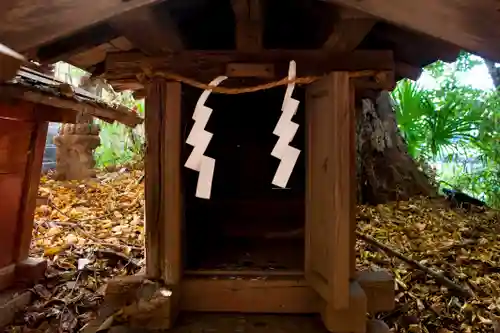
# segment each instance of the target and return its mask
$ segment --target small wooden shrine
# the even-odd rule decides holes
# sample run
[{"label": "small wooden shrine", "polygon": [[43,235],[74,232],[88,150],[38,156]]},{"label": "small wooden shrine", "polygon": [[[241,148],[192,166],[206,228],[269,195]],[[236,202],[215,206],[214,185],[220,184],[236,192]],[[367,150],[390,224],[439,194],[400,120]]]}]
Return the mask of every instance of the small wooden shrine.
[{"label": "small wooden shrine", "polygon": [[[46,265],[43,260],[36,260],[29,258],[29,253],[33,227],[33,217],[37,199],[43,157],[49,122],[75,123],[78,116],[82,114],[96,117],[109,122],[119,121],[133,127],[142,122],[141,118],[123,106],[112,106],[77,88],[72,90],[72,96],[68,95],[68,90],[62,91],[63,83],[34,70],[20,65],[29,65],[20,56],[12,58],[12,54],[0,52],[0,65],[2,73],[2,79],[0,83],[0,258],[0,291],[22,282],[29,283],[43,276]],[[7,316],[4,311],[0,311],[0,327],[14,314],[12,308]],[[2,308],[16,307],[9,303],[9,305],[2,304]]]},{"label": "small wooden shrine", "polygon": [[147,154],[146,159],[146,275],[163,281],[170,289],[163,328],[173,327],[178,311],[209,311],[267,313],[321,313],[326,328],[333,332],[365,332],[366,313],[390,310],[394,300],[392,279],[385,272],[357,272],[355,266],[356,145],[354,132],[361,99],[376,97],[381,90],[390,90],[399,78],[418,78],[422,67],[437,60],[453,61],[462,48],[500,61],[499,31],[492,29],[500,19],[494,2],[427,0],[412,2],[396,0],[302,0],[280,1],[258,0],[145,0],[89,2],[53,0],[43,4],[30,0],[21,2],[7,1],[0,25],[0,41],[38,61],[47,63],[64,60],[107,79],[116,89],[133,89],[138,97],[146,97]]}]

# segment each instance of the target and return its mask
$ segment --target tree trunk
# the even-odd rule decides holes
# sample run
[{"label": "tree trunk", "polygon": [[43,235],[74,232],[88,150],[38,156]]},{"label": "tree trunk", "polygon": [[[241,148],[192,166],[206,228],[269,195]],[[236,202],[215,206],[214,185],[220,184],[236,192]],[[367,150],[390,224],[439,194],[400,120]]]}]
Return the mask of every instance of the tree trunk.
[{"label": "tree trunk", "polygon": [[488,69],[490,75],[492,79],[494,85],[497,90],[500,86],[500,67],[496,67],[494,62],[490,61],[485,59],[485,63]]},{"label": "tree trunk", "polygon": [[407,152],[407,146],[398,129],[391,97],[387,91],[383,91],[374,101],[370,99],[363,99],[357,109],[358,114],[357,133],[357,166],[358,188],[358,201],[362,203],[378,204],[396,200],[406,200],[416,195],[434,196],[436,192],[429,179],[424,173],[419,166]]}]

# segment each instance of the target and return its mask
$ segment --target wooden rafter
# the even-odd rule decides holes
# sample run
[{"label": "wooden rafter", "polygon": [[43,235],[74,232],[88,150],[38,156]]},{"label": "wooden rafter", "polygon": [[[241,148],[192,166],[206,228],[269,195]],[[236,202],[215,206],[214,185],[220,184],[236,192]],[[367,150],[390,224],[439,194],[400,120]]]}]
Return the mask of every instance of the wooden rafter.
[{"label": "wooden rafter", "polygon": [[94,1],[90,4],[85,0],[66,1],[62,0],[49,0],[45,1],[33,0],[15,1],[8,11],[0,15],[0,40],[20,53],[49,43],[63,37],[68,36],[80,30],[137,8],[155,3],[162,0],[134,0],[126,1],[118,0]]},{"label": "wooden rafter", "polygon": [[145,53],[149,55],[158,55],[172,51],[178,51],[183,49],[183,43],[176,25],[168,14],[162,12],[161,17],[158,16],[152,6],[145,6],[110,19],[110,24],[138,48]]},{"label": "wooden rafter", "polygon": [[495,61],[500,61],[500,30],[494,28],[500,21],[500,15],[497,2],[492,0],[475,1],[465,0],[428,0],[412,1],[390,0],[324,0],[364,12],[397,25],[405,27],[451,43]]},{"label": "wooden rafter", "polygon": [[235,35],[236,49],[245,52],[256,52],[262,49],[263,29],[262,0],[231,0],[233,10],[235,17],[235,29],[236,33]]},{"label": "wooden rafter", "polygon": [[330,52],[348,52],[353,50],[358,46],[373,27],[377,21],[376,19],[361,12],[345,8],[341,8],[337,14],[336,12],[336,19],[332,31],[323,46],[324,49]]}]

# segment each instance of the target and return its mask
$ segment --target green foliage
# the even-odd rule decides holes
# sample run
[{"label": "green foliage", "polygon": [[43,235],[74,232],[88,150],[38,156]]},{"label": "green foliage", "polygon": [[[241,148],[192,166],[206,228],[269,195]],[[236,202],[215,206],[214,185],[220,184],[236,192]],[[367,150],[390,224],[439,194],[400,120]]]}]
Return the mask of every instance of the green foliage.
[{"label": "green foliage", "polygon": [[443,182],[454,187],[487,200],[491,206],[500,207],[500,121],[500,96],[497,91],[487,91],[475,89],[460,82],[459,76],[483,62],[474,58],[470,54],[462,53],[457,61],[452,64],[437,62],[429,66],[426,70],[438,83],[439,87],[435,89],[424,89],[415,82],[404,80],[399,83],[393,93],[398,124],[403,135],[408,144],[409,153],[416,158],[432,165],[438,165],[438,178]]},{"label": "green foliage", "polygon": [[[100,135],[101,139],[101,145],[96,149],[95,154],[96,162],[98,167],[105,167],[113,165],[121,165],[129,162],[141,160],[144,154],[144,137],[141,124],[135,130],[118,123],[111,124],[100,121],[101,129]],[[119,103],[132,109],[144,118],[144,105],[143,101],[138,101],[134,100],[130,92],[125,92],[120,94],[115,94],[112,98],[113,102]]]}]

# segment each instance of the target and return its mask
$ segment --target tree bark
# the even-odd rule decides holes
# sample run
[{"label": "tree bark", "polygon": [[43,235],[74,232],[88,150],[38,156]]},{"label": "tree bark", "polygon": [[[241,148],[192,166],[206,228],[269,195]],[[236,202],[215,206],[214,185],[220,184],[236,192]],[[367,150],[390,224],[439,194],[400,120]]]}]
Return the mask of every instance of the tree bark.
[{"label": "tree bark", "polygon": [[416,195],[434,196],[436,192],[429,179],[424,173],[419,166],[407,152],[407,146],[398,129],[391,97],[387,91],[382,91],[375,100],[365,98],[357,108],[358,115],[357,128],[357,166],[358,188],[358,201],[362,203],[377,204],[397,200],[406,200]]}]

